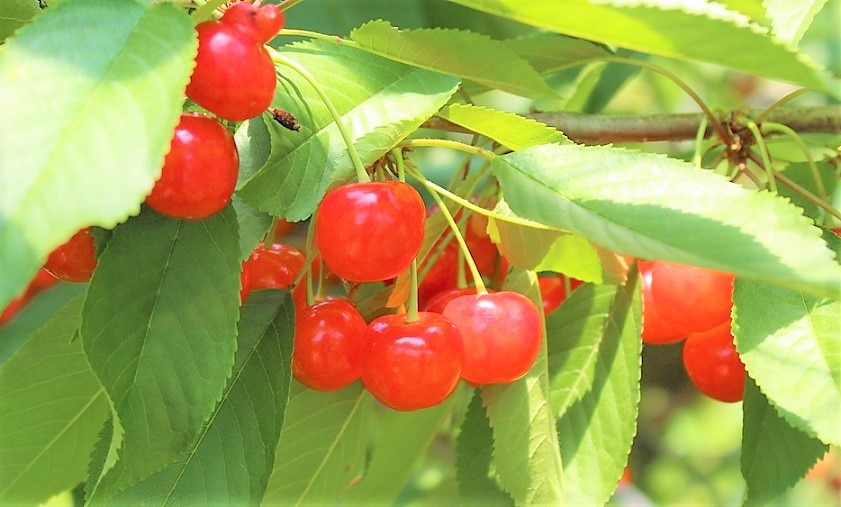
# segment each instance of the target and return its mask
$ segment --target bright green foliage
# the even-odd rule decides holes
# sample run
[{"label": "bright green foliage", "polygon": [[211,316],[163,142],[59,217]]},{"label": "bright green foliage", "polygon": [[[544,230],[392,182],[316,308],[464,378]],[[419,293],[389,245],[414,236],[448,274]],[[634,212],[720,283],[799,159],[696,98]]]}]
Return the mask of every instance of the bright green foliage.
[{"label": "bright green foliage", "polygon": [[[503,489],[510,493],[517,505],[531,505],[535,504],[556,505],[562,502],[565,495],[564,487],[565,479],[555,426],[555,418],[549,402],[550,393],[548,379],[546,341],[532,369],[521,379],[511,384],[502,384],[483,387],[482,396],[493,432],[494,444],[493,460],[498,478]],[[522,293],[539,302],[539,296],[534,275],[524,271],[514,272],[507,279],[505,289]]]},{"label": "bright green foliage", "polygon": [[751,24],[745,16],[710,2],[677,3],[665,0],[646,1],[636,0],[626,1],[614,0],[595,3],[587,0],[566,0],[551,2],[522,2],[518,0],[453,0],[466,6],[564,34],[660,56],[709,62],[742,71],[829,92],[832,87],[819,71],[819,67],[804,55],[789,48],[765,33],[761,27]]},{"label": "bright green foliage", "polygon": [[8,0],[4,3],[2,16],[0,16],[0,45],[7,38],[13,34],[16,30],[31,20],[39,11],[37,2],[26,0]]},{"label": "bright green foliage", "polygon": [[183,221],[162,216],[149,210],[115,229],[88,289],[81,329],[82,343],[91,366],[111,399],[117,419],[125,433],[116,467],[109,472],[98,486],[97,493],[102,498],[171,463],[192,445],[221,396],[234,360],[239,298],[239,249],[233,208],[229,208],[202,221]]},{"label": "bright green foliage", "polygon": [[380,432],[374,443],[374,449],[361,480],[348,491],[346,502],[350,505],[368,505],[372,504],[393,505],[404,486],[415,471],[419,461],[438,433],[442,430],[442,426],[449,418],[459,394],[458,390],[441,404],[431,408],[410,412],[389,411],[382,415],[379,426]]},{"label": "bright green foliage", "polygon": [[0,55],[0,107],[5,119],[0,127],[0,279],[0,307],[21,290],[52,249],[62,243],[83,226],[98,225],[109,228],[136,212],[158,175],[177,120],[197,44],[187,15],[169,3],[146,9],[131,0],[76,0],[48,10],[3,45]]},{"label": "bright green foliage", "polygon": [[284,425],[277,450],[275,467],[270,479],[264,500],[267,505],[294,505],[337,504],[350,486],[361,476],[364,468],[370,417],[371,398],[359,383],[338,391],[320,392],[308,389],[293,381]]},{"label": "bright green foliage", "polygon": [[823,8],[827,0],[763,0],[763,5],[770,20],[774,35],[781,40],[791,45],[797,45],[803,35],[811,24],[816,14]]},{"label": "bright green foliage", "polygon": [[[625,466],[635,434],[640,392],[640,300],[639,277],[633,274],[625,286],[582,286],[570,295],[570,299],[549,318],[547,325],[551,354],[550,373],[553,407],[560,415],[557,426],[566,483],[565,498],[570,505],[600,505],[605,503],[614,491]],[[591,306],[589,314],[582,307]]]},{"label": "bright green foliage", "polygon": [[606,47],[592,42],[576,38],[563,36],[557,34],[542,32],[512,39],[504,40],[505,45],[530,63],[539,73],[544,74],[560,71],[570,66],[579,65],[599,59],[612,54]]},{"label": "bright green foliage", "polygon": [[[398,63],[352,48],[320,42],[295,43],[281,49],[282,54],[302,65],[317,79],[342,117],[342,121],[349,130],[364,164],[370,164],[413,131],[444,104],[455,90],[456,79]],[[354,171],[344,143],[328,110],[314,89],[296,73],[282,68],[274,105],[295,115],[303,128],[298,132],[291,132],[278,125],[268,127],[272,137],[271,154],[263,167],[253,176],[240,186],[239,196],[259,209],[297,222],[310,215],[330,183],[347,181]]]},{"label": "bright green foliage", "polygon": [[535,69],[503,43],[473,32],[449,29],[399,30],[386,21],[379,20],[370,22],[352,31],[350,36],[360,47],[379,55],[407,64],[475,81],[493,88],[528,97],[537,98],[555,95],[554,91],[545,83]]},{"label": "bright green foliage", "polygon": [[747,378],[744,403],[743,437],[741,457],[742,467],[742,474],[747,483],[746,503],[760,505],[777,497],[798,482],[815,463],[829,449],[826,445],[788,424],[776,411],[750,378]]},{"label": "bright green foliage", "polygon": [[502,253],[514,267],[539,271],[556,271],[581,280],[596,283],[619,283],[624,281],[625,271],[619,263],[616,255],[592,243],[581,236],[533,227],[496,218],[500,217],[517,218],[505,201],[500,201],[489,220],[488,231]]},{"label": "bright green foliage", "polygon": [[786,421],[793,426],[817,437],[826,444],[841,445],[841,368],[841,301],[818,298],[771,285],[737,279],[734,294],[735,313],[734,332],[737,348],[750,376],[754,379],[762,392],[777,409]]},{"label": "bright green foliage", "polygon": [[36,504],[82,481],[89,453],[108,411],[107,396],[88,366],[79,340],[71,341],[79,325],[83,297],[77,295],[44,327],[29,338],[23,345],[0,369],[0,497],[0,505]]},{"label": "bright green foliage", "polygon": [[[205,425],[194,444],[174,463],[107,499],[108,504],[181,505],[256,505],[261,502],[275,460],[275,451],[283,422],[289,393],[294,314],[293,304],[287,292],[257,291],[251,294],[243,307],[238,327],[238,347],[232,373],[219,404]],[[105,499],[94,497],[94,502]]]},{"label": "bright green foliage", "polygon": [[542,144],[569,142],[560,131],[536,121],[517,115],[487,108],[463,104],[451,104],[437,113],[438,116],[478,134],[483,135],[514,151]]},{"label": "bright green foliage", "polygon": [[[269,156],[271,148],[271,140],[268,129],[261,116],[243,123],[236,131],[235,138],[240,161],[238,181],[242,182],[257,172],[265,163]],[[242,200],[236,193],[231,200],[236,211],[239,227],[241,254],[241,260],[247,259],[251,252],[271,227],[272,219],[270,215],[260,211]]]},{"label": "bright green foliage", "polygon": [[572,231],[614,251],[650,259],[661,259],[715,269],[828,296],[841,297],[841,269],[811,223],[799,209],[773,195],[743,188],[715,174],[699,171],[687,163],[657,155],[607,147],[545,145],[520,151],[495,159],[494,171],[514,212],[526,218]]},{"label": "bright green foliage", "polygon": [[493,450],[493,435],[479,391],[476,391],[470,403],[459,433],[456,450],[456,465],[461,505],[502,506],[509,506],[514,505],[512,499],[500,489],[499,485],[491,476],[491,463]]}]

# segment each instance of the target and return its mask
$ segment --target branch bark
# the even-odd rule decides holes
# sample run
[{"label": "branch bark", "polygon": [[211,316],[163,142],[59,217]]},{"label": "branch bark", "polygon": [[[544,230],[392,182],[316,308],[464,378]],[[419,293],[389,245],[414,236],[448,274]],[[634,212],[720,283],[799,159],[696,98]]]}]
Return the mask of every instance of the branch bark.
[{"label": "branch bark", "polygon": [[[564,112],[532,113],[526,116],[561,130],[573,141],[585,144],[597,144],[638,142],[694,140],[704,117],[703,113],[643,115],[593,115]],[[799,133],[822,133],[841,134],[841,105],[813,107],[779,107],[766,114],[763,120],[787,125]],[[465,128],[438,117],[433,117],[424,124],[425,127],[456,132],[471,132]],[[745,112],[737,111],[718,114],[718,119],[724,126],[740,117],[756,118],[763,110],[752,110]],[[712,130],[708,125],[705,137],[712,135]]]}]

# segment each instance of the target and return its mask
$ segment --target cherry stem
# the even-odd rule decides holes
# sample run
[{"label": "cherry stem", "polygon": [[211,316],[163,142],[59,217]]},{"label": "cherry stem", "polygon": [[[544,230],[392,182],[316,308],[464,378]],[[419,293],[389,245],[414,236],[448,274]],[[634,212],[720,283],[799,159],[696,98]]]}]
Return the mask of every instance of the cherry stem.
[{"label": "cherry stem", "polygon": [[281,12],[285,11],[289,9],[302,1],[303,0],[285,0],[277,4]]},{"label": "cherry stem", "polygon": [[704,116],[697,131],[695,141],[695,148],[692,161],[696,168],[702,168],[702,160],[704,152],[703,147],[703,142],[705,138],[705,135],[708,124],[708,117]]},{"label": "cherry stem", "polygon": [[481,147],[469,145],[461,142],[450,140],[425,138],[423,139],[413,139],[402,143],[402,146],[413,147],[434,147],[454,149],[460,151],[476,156],[479,156],[491,161],[498,156],[494,153]]},{"label": "cherry stem", "polygon": [[367,182],[371,181],[353,143],[353,139],[341,120],[340,115],[324,90],[314,77],[303,67],[293,60],[282,55],[272,48],[266,45],[266,48],[274,62],[293,69],[307,81],[319,95],[330,113],[345,143],[352,162],[357,174],[357,178],[359,182]]},{"label": "cherry stem", "polygon": [[730,136],[724,129],[714,114],[700,96],[685,82],[672,72],[655,64],[646,61],[616,56],[608,56],[600,59],[603,61],[633,65],[653,71],[666,77],[672,81],[686,93],[701,109],[709,120],[719,139],[727,145],[730,145]]},{"label": "cherry stem", "polygon": [[792,129],[786,125],[773,122],[766,122],[761,125],[761,131],[782,133],[787,136],[798,145],[805,157],[810,168],[819,196],[824,200],[828,202],[828,198],[824,184],[810,151],[801,137]]},{"label": "cherry stem", "polygon": [[420,320],[418,313],[419,311],[418,304],[419,306],[418,297],[418,263],[416,257],[412,262],[410,269],[410,287],[409,298],[407,302],[407,315],[405,321],[406,323],[416,322]]},{"label": "cherry stem", "polygon": [[[314,240],[315,222],[317,210],[313,214],[307,233],[306,242],[307,261],[306,270],[306,303],[308,307],[313,306],[315,302],[314,293],[313,281],[312,264],[314,259],[317,255],[317,250],[314,245]],[[319,270],[320,274],[324,270]],[[310,257],[314,258],[311,261]]]},{"label": "cherry stem", "polygon": [[[470,271],[478,294],[486,294],[487,290],[473,258],[470,254],[469,249],[452,215],[446,205],[438,194],[434,191],[429,191],[449,225],[460,248],[464,255],[464,259],[466,262]],[[425,178],[419,180],[428,190],[432,190],[426,185],[429,183]]]},{"label": "cherry stem", "polygon": [[765,117],[770,113],[777,108],[802,95],[809,91],[805,88],[801,88],[785,95],[774,102],[755,117],[755,123],[762,125]]},{"label": "cherry stem", "polygon": [[756,123],[749,119],[742,122],[751,132],[758,147],[763,163],[765,171],[767,175],[767,183],[770,191],[774,193],[778,193],[778,191],[774,177],[774,171],[767,148],[761,133]]},{"label": "cherry stem", "polygon": [[[327,42],[343,44],[344,45],[357,46],[355,41],[337,36],[306,30],[285,28],[278,31],[278,36],[288,36],[305,37],[320,40]],[[295,0],[287,0],[278,5],[282,10],[285,10],[283,6],[288,2],[292,2]]]}]

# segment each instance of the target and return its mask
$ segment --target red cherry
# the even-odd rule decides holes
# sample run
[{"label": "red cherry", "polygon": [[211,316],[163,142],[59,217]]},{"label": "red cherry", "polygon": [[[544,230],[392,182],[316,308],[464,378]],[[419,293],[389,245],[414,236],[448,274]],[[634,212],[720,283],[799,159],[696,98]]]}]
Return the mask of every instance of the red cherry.
[{"label": "red cherry", "polygon": [[665,344],[674,343],[685,339],[686,334],[678,330],[667,321],[661,317],[657,310],[651,294],[652,267],[655,262],[649,261],[639,261],[638,265],[643,284],[642,317],[642,339],[645,344]]},{"label": "red cherry", "polygon": [[490,279],[492,283],[501,284],[507,273],[509,266],[509,262],[499,251],[487,232],[488,216],[474,213],[468,217],[465,235],[465,240],[480,274]]},{"label": "red cherry", "polygon": [[372,341],[368,348],[363,368],[362,380],[367,389],[382,403],[394,409],[407,411],[431,407],[441,403],[456,389],[462,369],[463,351],[459,331],[453,323],[439,314],[420,312],[418,322],[406,322],[405,314],[393,314],[377,318],[369,326],[373,332]]},{"label": "red cherry", "polygon": [[264,44],[271,40],[284,25],[284,15],[276,4],[268,4],[258,7],[246,1],[242,1],[233,5],[226,10],[220,21],[247,31],[259,44]]},{"label": "red cherry", "polygon": [[250,265],[247,261],[242,263],[240,275],[241,284],[241,288],[240,292],[241,302],[245,302],[252,289],[251,284],[251,272]]},{"label": "red cherry", "polygon": [[225,127],[212,118],[192,113],[185,113],[176,127],[169,152],[166,156],[160,177],[146,199],[147,204],[160,213],[177,218],[196,220],[205,218],[223,209],[230,200],[236,184],[239,162],[236,146],[233,137]]},{"label": "red cherry", "polygon": [[408,184],[397,181],[353,183],[339,187],[327,193],[319,206],[316,221],[316,237],[323,261],[329,269],[344,279],[355,282],[372,282],[393,278],[408,268],[421,247],[424,235],[425,211],[423,202],[417,191]]},{"label": "red cherry", "polygon": [[503,291],[498,293],[461,296],[453,300],[446,306],[443,315],[451,320],[460,330],[464,342],[465,360],[462,377],[473,384],[511,383],[525,375],[534,363],[541,347],[543,322],[539,311],[531,300],[517,292]]},{"label": "red cherry", "polygon": [[710,397],[723,402],[736,402],[743,399],[746,373],[744,365],[741,361],[735,347],[729,321],[710,330],[698,333],[690,334],[687,338],[683,348],[683,360],[685,368],[689,377],[698,390]]},{"label": "red cherry", "polygon": [[199,44],[195,67],[185,94],[198,104],[222,118],[233,121],[242,121],[259,115],[270,106],[276,86],[276,77],[274,65],[268,53],[255,39],[254,34],[234,24],[217,21],[207,21],[196,26]]},{"label": "red cherry", "polygon": [[21,295],[9,302],[0,314],[0,326],[12,320],[17,313],[27,304],[32,297],[43,290],[57,284],[59,280],[43,268],[41,268],[36,275],[32,278],[24,291]]},{"label": "red cherry", "polygon": [[85,282],[89,281],[97,264],[94,243],[88,227],[77,232],[65,243],[54,250],[49,256],[43,268],[57,278],[69,282]]},{"label": "red cherry", "polygon": [[451,289],[456,288],[458,281],[458,245],[454,242],[450,242],[440,253],[419,284],[418,289],[418,301],[421,308],[425,307],[431,299],[441,292]]},{"label": "red cherry", "polygon": [[[565,280],[564,275],[558,274],[554,275],[543,275],[538,277],[539,288],[541,295],[544,313],[547,315],[559,307],[560,305],[567,297]],[[570,277],[570,289],[573,290],[584,283],[579,280]]]},{"label": "red cherry", "polygon": [[13,319],[16,315],[28,302],[30,298],[30,294],[24,294],[10,301],[0,314],[0,327]]},{"label": "red cherry", "polygon": [[36,275],[30,282],[27,290],[33,294],[37,293],[56,284],[59,280],[47,270],[43,268],[41,268]]},{"label": "red cherry", "polygon": [[[306,257],[296,249],[285,244],[275,243],[267,247],[261,243],[251,254],[246,263],[246,268],[250,273],[250,290],[269,289],[289,289],[297,278],[306,263]],[[306,306],[306,289],[304,284],[300,284],[293,289],[293,298],[297,308],[302,308]]]},{"label": "red cherry", "polygon": [[467,295],[475,295],[477,292],[475,287],[468,287],[466,288],[457,288],[446,290],[440,292],[430,299],[422,308],[423,311],[442,314],[447,305],[453,300],[459,297]]},{"label": "red cherry", "polygon": [[685,265],[661,261],[653,261],[650,272],[651,279],[650,283],[651,299],[657,314],[668,322],[671,326],[685,334],[700,332],[711,329],[727,321],[732,307],[733,275],[726,273]]},{"label": "red cherry", "polygon": [[368,346],[370,331],[365,321],[350,301],[346,299],[333,299],[315,305],[302,310],[296,317],[294,345],[292,361],[293,374],[298,381],[311,389],[325,391],[343,388],[356,380],[361,376],[365,348]]}]

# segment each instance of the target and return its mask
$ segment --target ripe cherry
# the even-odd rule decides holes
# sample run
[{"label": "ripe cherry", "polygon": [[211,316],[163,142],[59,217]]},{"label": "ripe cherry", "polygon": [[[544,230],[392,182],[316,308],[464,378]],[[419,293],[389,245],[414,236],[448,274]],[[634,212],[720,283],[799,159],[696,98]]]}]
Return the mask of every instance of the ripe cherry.
[{"label": "ripe cherry", "polygon": [[459,256],[457,243],[451,241],[440,253],[428,270],[418,286],[418,301],[421,308],[425,307],[431,299],[441,292],[456,288],[458,281],[458,262]]},{"label": "ripe cherry", "polygon": [[0,314],[0,327],[13,319],[16,315],[28,302],[30,298],[30,294],[24,293],[24,294],[10,301]]},{"label": "ripe cherry", "polygon": [[267,4],[259,7],[247,1],[240,1],[227,9],[221,19],[222,22],[245,30],[261,44],[265,44],[274,37],[284,24],[284,15],[276,4]]},{"label": "ripe cherry", "polygon": [[95,246],[88,227],[77,232],[66,242],[50,253],[44,267],[50,273],[58,279],[70,282],[85,282],[89,281],[97,264]]},{"label": "ripe cherry", "polygon": [[741,361],[733,341],[730,320],[710,330],[698,333],[690,334],[687,338],[683,348],[683,360],[685,368],[690,379],[699,391],[716,400],[727,402],[736,402],[743,399],[746,373],[744,365]]},{"label": "ripe cherry", "polygon": [[292,362],[293,374],[298,381],[311,389],[325,391],[343,388],[356,380],[361,376],[365,348],[368,346],[370,331],[366,322],[348,299],[332,299],[304,309],[296,316],[294,344]]},{"label": "ripe cherry", "polygon": [[367,350],[363,368],[362,381],[371,394],[381,402],[394,409],[406,411],[427,408],[441,403],[456,389],[462,369],[463,353],[461,337],[455,325],[440,314],[419,312],[419,321],[406,322],[406,315],[395,314],[378,317],[369,326],[373,333],[372,340]]},{"label": "ripe cherry", "polygon": [[507,273],[509,265],[508,261],[499,251],[487,232],[488,217],[480,214],[475,213],[468,216],[465,234],[465,240],[478,269],[483,276],[490,279],[492,283],[501,283]]},{"label": "ripe cherry", "polygon": [[275,68],[270,56],[252,31],[245,30],[235,23],[226,23],[222,21],[207,21],[196,25],[199,44],[195,67],[186,91],[187,96],[201,106],[223,118],[232,121],[242,121],[259,115],[270,106],[276,86]]},{"label": "ripe cherry", "polygon": [[467,295],[474,295],[478,293],[475,287],[468,287],[466,288],[456,288],[445,290],[440,292],[430,299],[422,308],[423,311],[442,314],[447,305],[453,300],[459,297]]},{"label": "ripe cherry", "polygon": [[[538,281],[544,313],[547,315],[559,307],[560,305],[567,297],[565,279],[564,275],[558,274],[553,275],[542,275],[538,277]],[[584,283],[579,280],[570,277],[570,289],[573,290]]]},{"label": "ripe cherry", "polygon": [[531,300],[517,292],[503,291],[491,294],[465,295],[452,300],[444,310],[443,315],[452,321],[460,330],[464,342],[465,358],[462,378],[474,384],[510,383],[524,376],[534,363],[541,349],[543,322],[539,311]]},{"label": "ripe cherry", "polygon": [[212,118],[192,113],[185,113],[176,127],[169,152],[166,156],[160,177],[146,199],[147,204],[160,213],[177,218],[196,220],[205,218],[223,209],[231,199],[236,183],[239,164],[238,154],[233,137],[225,127]]},{"label": "ripe cherry", "polygon": [[397,181],[354,183],[338,187],[326,194],[319,207],[316,219],[316,240],[323,260],[329,269],[342,278],[355,282],[369,282],[385,280],[396,276],[409,267],[421,247],[424,235],[425,211],[423,202],[417,191],[408,184]]},{"label": "ripe cherry", "polygon": [[658,313],[651,293],[652,267],[655,262],[649,261],[639,261],[638,265],[643,284],[642,312],[642,339],[644,343],[651,344],[663,344],[674,343],[685,339],[686,334],[680,331],[673,326]]},{"label": "ripe cherry", "polygon": [[700,332],[711,329],[727,321],[732,307],[733,275],[726,273],[685,265],[655,260],[651,266],[650,275],[651,300],[656,313],[665,320],[675,329],[684,334]]}]

